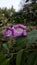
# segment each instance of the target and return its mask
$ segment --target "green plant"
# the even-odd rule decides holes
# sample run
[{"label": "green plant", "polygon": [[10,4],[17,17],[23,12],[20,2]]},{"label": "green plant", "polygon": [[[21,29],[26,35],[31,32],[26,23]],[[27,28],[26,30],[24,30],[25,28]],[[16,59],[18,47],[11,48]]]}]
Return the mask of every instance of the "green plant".
[{"label": "green plant", "polygon": [[[0,39],[2,43],[2,44],[0,44],[1,46],[0,47],[1,52],[0,52],[0,65],[6,65],[9,64],[9,65],[37,65],[37,30],[33,30],[27,33],[27,36],[26,37],[12,38],[11,36],[10,38],[6,38],[6,39],[3,38],[3,36]],[[2,38],[3,38],[3,39]],[[2,40],[1,39],[2,39]]]}]

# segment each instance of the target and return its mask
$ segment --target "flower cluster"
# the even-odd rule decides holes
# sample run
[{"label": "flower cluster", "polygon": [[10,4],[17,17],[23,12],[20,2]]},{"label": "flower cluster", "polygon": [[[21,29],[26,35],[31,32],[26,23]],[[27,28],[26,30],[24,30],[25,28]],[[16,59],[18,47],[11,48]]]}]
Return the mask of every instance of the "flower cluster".
[{"label": "flower cluster", "polygon": [[8,37],[13,36],[14,37],[25,36],[27,35],[26,28],[27,27],[21,24],[16,24],[18,25],[14,25],[12,28],[7,26],[5,32],[4,33],[4,37]]}]

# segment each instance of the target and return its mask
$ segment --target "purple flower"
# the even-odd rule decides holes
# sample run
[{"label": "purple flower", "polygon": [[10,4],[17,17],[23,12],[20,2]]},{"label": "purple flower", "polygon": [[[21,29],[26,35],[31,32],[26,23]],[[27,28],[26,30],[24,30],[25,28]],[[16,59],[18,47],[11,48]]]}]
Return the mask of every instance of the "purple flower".
[{"label": "purple flower", "polygon": [[10,27],[8,26],[7,26],[5,31],[4,34],[4,38],[12,36],[12,31]]},{"label": "purple flower", "polygon": [[14,36],[13,37],[25,36],[27,35],[26,28],[27,27],[21,24],[16,24],[18,25],[14,25],[11,29],[10,27],[6,27],[6,32],[5,30],[4,37]]},{"label": "purple flower", "polygon": [[25,36],[27,35],[26,28],[27,27],[21,24],[16,24],[18,25],[14,25],[12,28],[13,34],[14,37]]}]

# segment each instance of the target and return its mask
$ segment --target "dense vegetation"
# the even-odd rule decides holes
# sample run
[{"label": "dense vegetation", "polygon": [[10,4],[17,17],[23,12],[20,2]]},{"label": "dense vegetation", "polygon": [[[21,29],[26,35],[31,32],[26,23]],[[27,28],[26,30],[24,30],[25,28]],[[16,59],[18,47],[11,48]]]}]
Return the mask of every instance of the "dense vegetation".
[{"label": "dense vegetation", "polygon": [[[33,0],[31,4],[28,5],[27,3],[25,6],[25,3],[22,9],[18,12],[17,13],[13,7],[10,9],[6,9],[8,8],[2,9],[0,7],[0,65],[37,65],[37,5],[36,0]],[[27,36],[26,37],[22,37],[14,38],[13,37],[5,38],[3,36],[6,26],[11,26],[11,27],[15,24],[20,24],[18,23],[23,24],[27,26]],[[25,1],[27,2],[29,0]]]}]

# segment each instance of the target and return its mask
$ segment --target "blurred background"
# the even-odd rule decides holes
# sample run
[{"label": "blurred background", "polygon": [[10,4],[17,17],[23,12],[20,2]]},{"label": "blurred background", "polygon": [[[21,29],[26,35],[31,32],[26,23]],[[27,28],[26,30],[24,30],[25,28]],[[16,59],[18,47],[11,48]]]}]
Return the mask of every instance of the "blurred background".
[{"label": "blurred background", "polygon": [[[37,0],[0,0],[0,65],[37,65]],[[27,29],[27,36],[25,37],[20,37],[16,38],[12,37],[4,38],[3,34],[4,34],[6,27],[9,26],[11,27],[16,24],[22,24],[26,26],[27,27],[26,31]]]}]

